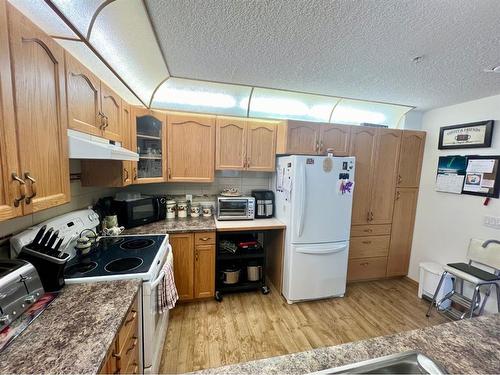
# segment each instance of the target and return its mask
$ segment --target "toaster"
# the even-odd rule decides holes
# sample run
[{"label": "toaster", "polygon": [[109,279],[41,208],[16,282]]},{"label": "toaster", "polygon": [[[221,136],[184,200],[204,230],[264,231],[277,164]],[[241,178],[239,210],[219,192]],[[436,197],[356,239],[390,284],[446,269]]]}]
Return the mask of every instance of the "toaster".
[{"label": "toaster", "polygon": [[7,326],[44,295],[44,290],[37,271],[33,265],[28,262],[19,259],[9,260],[2,259],[0,262],[0,331]]}]

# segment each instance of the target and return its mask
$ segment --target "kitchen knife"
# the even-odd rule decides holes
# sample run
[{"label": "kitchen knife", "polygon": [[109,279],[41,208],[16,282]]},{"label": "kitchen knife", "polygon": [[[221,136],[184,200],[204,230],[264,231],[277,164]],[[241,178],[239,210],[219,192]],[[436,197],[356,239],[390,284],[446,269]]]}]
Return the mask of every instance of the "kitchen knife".
[{"label": "kitchen knife", "polygon": [[55,257],[59,257],[60,254],[59,249],[60,248],[62,243],[64,239],[64,236],[63,238],[59,238],[59,239],[56,243],[53,249],[51,249],[48,255]]},{"label": "kitchen knife", "polygon": [[32,242],[32,246],[35,250],[36,249],[39,242],[41,240],[44,233],[46,229],[46,225],[43,225],[39,230],[35,236],[35,237]]},{"label": "kitchen knife", "polygon": [[53,230],[52,226],[45,234],[39,244],[39,251],[41,252],[45,252],[45,246],[50,238],[51,235],[53,231]]},{"label": "kitchen knife", "polygon": [[45,252],[47,253],[52,251],[52,247],[57,239],[59,234],[59,230],[56,230],[52,235],[48,241],[45,247]]}]

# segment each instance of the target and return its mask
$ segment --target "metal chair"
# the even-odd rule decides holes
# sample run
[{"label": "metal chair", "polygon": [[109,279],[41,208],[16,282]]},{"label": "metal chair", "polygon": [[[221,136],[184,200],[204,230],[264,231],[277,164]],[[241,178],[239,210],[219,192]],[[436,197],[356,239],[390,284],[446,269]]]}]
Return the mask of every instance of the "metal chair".
[{"label": "metal chair", "polygon": [[[486,302],[494,286],[497,296],[497,308],[500,313],[500,241],[496,240],[490,240],[484,241],[476,239],[471,239],[467,253],[468,263],[450,263],[443,267],[444,271],[439,282],[426,315],[428,318],[435,303],[437,311],[455,320],[470,318],[481,315],[483,313]],[[436,298],[445,278],[448,274],[452,277],[453,283],[453,289],[440,300],[436,302]],[[473,285],[473,294],[471,298],[466,297],[463,293],[463,289],[464,281]],[[480,268],[474,266],[473,263],[482,265],[493,269],[493,272],[488,272]],[[463,307],[465,311],[460,311],[453,306],[457,304]],[[481,298],[481,292],[484,292],[484,298]],[[450,301],[453,303],[444,303]]]}]

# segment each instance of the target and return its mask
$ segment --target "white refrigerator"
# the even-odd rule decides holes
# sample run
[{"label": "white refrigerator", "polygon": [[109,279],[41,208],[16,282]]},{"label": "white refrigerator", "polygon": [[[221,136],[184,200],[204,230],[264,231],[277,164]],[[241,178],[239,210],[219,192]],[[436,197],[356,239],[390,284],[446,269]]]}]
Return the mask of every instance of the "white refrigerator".
[{"label": "white refrigerator", "polygon": [[277,170],[274,186],[276,203],[276,217],[286,224],[286,233],[283,276],[283,294],[289,303],[345,295],[347,270],[355,165],[355,157],[306,156],[292,155],[277,158]]}]

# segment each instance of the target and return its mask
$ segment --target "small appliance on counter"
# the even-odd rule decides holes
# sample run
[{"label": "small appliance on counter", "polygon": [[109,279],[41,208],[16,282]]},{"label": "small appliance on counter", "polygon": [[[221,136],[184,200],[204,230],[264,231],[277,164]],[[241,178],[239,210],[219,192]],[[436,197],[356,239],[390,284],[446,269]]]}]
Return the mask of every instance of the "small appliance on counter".
[{"label": "small appliance on counter", "polygon": [[12,260],[0,260],[0,331],[11,323],[44,295],[44,289],[36,269],[33,265],[23,260],[16,259]]},{"label": "small appliance on counter", "polygon": [[165,219],[167,214],[167,197],[163,195],[157,195],[153,196],[142,196],[139,198],[130,199],[126,198],[122,200],[118,195],[114,200],[112,204],[113,212],[117,215],[119,225],[126,228],[130,228]]},{"label": "small appliance on counter", "polygon": [[248,197],[244,196],[234,197],[218,196],[217,199],[216,215],[218,220],[253,220],[255,212],[255,197]]},{"label": "small appliance on counter", "polygon": [[267,190],[252,190],[251,194],[255,199],[256,205],[255,214],[255,218],[270,218],[274,216],[274,204],[275,200],[273,191]]}]

